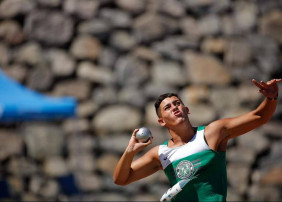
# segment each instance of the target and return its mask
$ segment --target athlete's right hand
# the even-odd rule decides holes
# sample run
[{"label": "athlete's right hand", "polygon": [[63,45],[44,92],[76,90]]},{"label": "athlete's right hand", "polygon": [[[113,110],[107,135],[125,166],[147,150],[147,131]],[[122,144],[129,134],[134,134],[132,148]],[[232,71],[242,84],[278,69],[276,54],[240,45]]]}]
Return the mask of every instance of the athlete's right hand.
[{"label": "athlete's right hand", "polygon": [[127,148],[128,153],[129,152],[133,152],[137,153],[142,150],[146,147],[152,143],[153,139],[152,135],[147,143],[138,142],[138,140],[136,138],[136,133],[137,133],[139,129],[135,129],[133,132]]}]

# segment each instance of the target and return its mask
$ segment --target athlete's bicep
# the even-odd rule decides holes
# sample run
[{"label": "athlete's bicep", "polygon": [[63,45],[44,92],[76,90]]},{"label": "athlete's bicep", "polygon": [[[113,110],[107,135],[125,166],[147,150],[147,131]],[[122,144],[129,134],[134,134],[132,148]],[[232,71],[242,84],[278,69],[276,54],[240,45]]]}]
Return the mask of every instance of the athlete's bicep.
[{"label": "athlete's bicep", "polygon": [[132,162],[131,169],[131,171],[128,179],[127,180],[126,184],[133,182],[146,177],[154,173],[162,168],[158,157],[158,146],[157,146],[148,151],[148,152],[136,160]]},{"label": "athlete's bicep", "polygon": [[253,112],[249,112],[249,113],[237,117],[231,118],[227,118],[219,120],[213,122],[207,126],[207,130],[205,133],[207,141],[210,147],[215,150],[218,150],[219,147],[224,148],[226,145],[228,140],[246,133],[258,127],[262,124],[258,116],[256,116]]}]

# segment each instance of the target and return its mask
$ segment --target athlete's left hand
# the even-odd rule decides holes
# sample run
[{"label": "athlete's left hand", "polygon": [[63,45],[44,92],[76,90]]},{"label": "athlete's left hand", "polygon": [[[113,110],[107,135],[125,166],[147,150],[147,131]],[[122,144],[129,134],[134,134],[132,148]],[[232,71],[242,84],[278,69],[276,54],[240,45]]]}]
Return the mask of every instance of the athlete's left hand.
[{"label": "athlete's left hand", "polygon": [[276,98],[277,98],[278,94],[278,87],[277,83],[282,81],[282,79],[273,79],[269,81],[266,82],[262,81],[260,83],[258,82],[254,79],[252,79],[252,82],[259,88],[259,92],[263,94],[266,97],[271,99]]}]

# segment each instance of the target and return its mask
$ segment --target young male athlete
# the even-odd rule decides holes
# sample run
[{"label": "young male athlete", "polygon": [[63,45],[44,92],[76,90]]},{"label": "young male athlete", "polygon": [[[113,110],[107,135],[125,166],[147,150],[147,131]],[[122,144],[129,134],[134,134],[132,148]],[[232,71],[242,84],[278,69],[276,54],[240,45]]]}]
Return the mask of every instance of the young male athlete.
[{"label": "young male athlete", "polygon": [[138,129],[134,130],[132,136],[126,149],[116,167],[113,178],[115,183],[119,185],[125,185],[148,176],[159,170],[163,170],[168,178],[171,186],[183,179],[190,179],[189,183],[172,199],[176,201],[226,201],[227,189],[227,179],[225,154],[228,140],[248,132],[264,124],[270,120],[275,110],[277,104],[278,90],[278,83],[282,79],[274,79],[265,83],[262,80],[259,84],[254,78],[252,82],[259,88],[259,92],[263,94],[265,98],[261,104],[254,110],[246,114],[233,118],[227,118],[215,121],[206,126],[193,127],[188,118],[189,108],[185,106],[179,97],[175,94],[165,94],[160,96],[155,104],[159,124],[167,128],[172,138],[163,144],[151,149],[137,160],[133,161],[134,156],[140,151],[152,143],[152,138],[146,143],[141,143],[136,140],[136,133]]}]

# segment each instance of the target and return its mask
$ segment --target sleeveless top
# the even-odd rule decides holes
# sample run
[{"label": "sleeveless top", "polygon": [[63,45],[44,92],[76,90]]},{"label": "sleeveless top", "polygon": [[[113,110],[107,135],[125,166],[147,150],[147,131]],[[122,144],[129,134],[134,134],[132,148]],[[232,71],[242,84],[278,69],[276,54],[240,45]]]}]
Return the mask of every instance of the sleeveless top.
[{"label": "sleeveless top", "polygon": [[171,187],[181,180],[184,179],[191,179],[182,189],[182,191],[175,196],[171,201],[226,201],[227,189],[227,182],[226,163],[225,152],[218,152],[211,150],[205,141],[204,134],[205,126],[197,127],[197,131],[193,138],[187,144],[174,148],[167,147],[168,141],[159,146],[159,157],[164,171],[170,183]]}]

